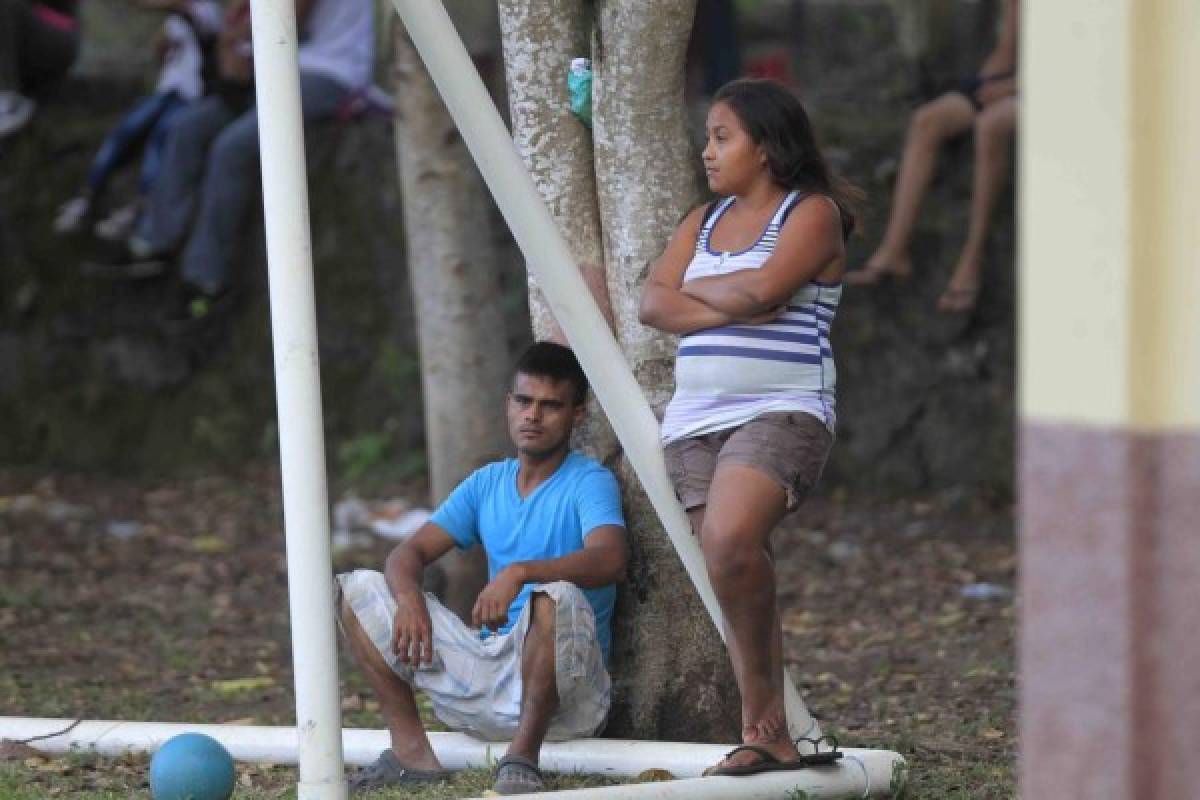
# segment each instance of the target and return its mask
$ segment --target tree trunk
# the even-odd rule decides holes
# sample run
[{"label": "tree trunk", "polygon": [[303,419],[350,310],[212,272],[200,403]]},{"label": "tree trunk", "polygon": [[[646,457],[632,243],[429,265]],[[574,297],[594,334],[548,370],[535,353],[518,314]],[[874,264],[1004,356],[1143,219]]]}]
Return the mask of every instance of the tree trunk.
[{"label": "tree trunk", "polygon": [[958,71],[952,66],[956,49],[956,20],[961,12],[955,0],[891,0],[890,4],[897,31],[897,40],[900,50],[916,67],[927,82],[939,83],[944,80],[944,76]]},{"label": "tree trunk", "polygon": [[[485,188],[452,120],[401,24],[394,23],[395,128],[408,248],[408,265],[416,314],[432,502],[438,503],[475,468],[504,456],[510,449],[502,411],[509,363],[498,297],[500,286],[491,244]],[[478,548],[466,554],[455,551],[439,562],[446,572],[447,584],[444,599],[448,607],[467,618],[486,577],[486,561]]]},{"label": "tree trunk", "polygon": [[[596,170],[609,289],[621,347],[650,403],[659,414],[673,391],[675,339],[640,323],[637,315],[642,286],[649,269],[685,213],[702,200],[684,100],[685,56],[696,0],[670,0],[654,4],[654,13],[635,0],[605,0],[599,4],[594,42],[595,91],[593,102]],[[614,704],[610,729],[615,735],[681,740],[738,741],[740,737],[740,702],[727,653],[631,468],[623,461],[619,467],[634,556],[628,580],[621,589],[614,658]]]},{"label": "tree trunk", "polygon": [[[585,273],[603,273],[603,254],[589,131],[570,111],[566,80],[571,58],[589,55],[590,3],[586,0],[499,0],[503,46],[513,138],[545,202]],[[531,272],[529,276],[531,317],[536,339],[556,336],[558,329]]]},{"label": "tree trunk", "polygon": [[[674,342],[642,326],[636,317],[641,288],[649,264],[658,256],[677,223],[699,197],[688,141],[683,96],[684,55],[694,10],[694,0],[675,0],[653,4],[604,0],[499,0],[514,137],[538,187],[586,274],[603,274],[590,265],[605,264],[607,292],[593,291],[611,297],[616,334],[646,394],[658,408],[669,398],[673,379]],[[740,734],[740,705],[728,658],[713,626],[630,467],[614,463],[623,487],[632,555],[628,578],[620,590],[614,628],[613,672],[615,686],[607,735],[651,739],[735,741]],[[571,57],[591,54],[595,73],[594,107],[595,153],[585,127],[570,115],[565,81]],[[549,311],[532,285],[530,303],[536,331],[541,335],[551,331]],[[589,432],[584,444],[595,444],[595,434]]]},{"label": "tree trunk", "polygon": [[[591,136],[586,126],[571,114],[566,81],[570,60],[590,53],[591,3],[586,0],[499,0],[505,68],[507,78],[511,123],[515,144],[550,210],[605,317],[613,324],[606,279],[593,165]],[[611,463],[620,447],[597,404],[592,400],[586,421],[579,429],[573,444],[604,463]],[[530,314],[535,338],[566,342],[532,274],[528,272]]]}]

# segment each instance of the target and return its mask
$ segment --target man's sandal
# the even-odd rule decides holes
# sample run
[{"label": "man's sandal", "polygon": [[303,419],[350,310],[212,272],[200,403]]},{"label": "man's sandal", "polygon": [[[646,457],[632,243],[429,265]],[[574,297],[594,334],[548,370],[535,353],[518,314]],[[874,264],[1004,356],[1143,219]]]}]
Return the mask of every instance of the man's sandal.
[{"label": "man's sandal", "polygon": [[510,795],[541,792],[546,788],[540,771],[535,763],[528,759],[517,755],[506,755],[498,761],[493,789],[498,795]]},{"label": "man's sandal", "polygon": [[451,778],[451,773],[447,770],[416,770],[403,765],[390,748],[383,751],[374,763],[357,771],[348,779],[348,788],[351,794],[355,794],[388,787],[434,783]]}]

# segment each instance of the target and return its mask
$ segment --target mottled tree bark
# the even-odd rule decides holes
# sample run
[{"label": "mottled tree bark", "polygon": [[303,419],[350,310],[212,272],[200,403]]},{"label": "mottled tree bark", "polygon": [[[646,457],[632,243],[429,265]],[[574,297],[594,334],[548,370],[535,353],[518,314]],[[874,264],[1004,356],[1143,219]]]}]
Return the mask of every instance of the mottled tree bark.
[{"label": "mottled tree bark", "polygon": [[[645,276],[684,214],[701,201],[684,102],[685,56],[696,0],[667,0],[653,5],[654,13],[637,0],[602,0],[598,5],[594,53],[595,87],[593,102],[595,165],[609,287],[620,345],[649,401],[659,414],[672,393],[676,339],[638,322],[638,307]],[[622,461],[619,466],[634,555],[627,583],[621,589],[614,656],[615,689],[612,728],[621,734],[680,740],[739,741],[741,705],[726,651],[630,466]]]},{"label": "mottled tree bark", "polygon": [[[650,401],[660,409],[672,390],[674,342],[639,323],[636,311],[648,266],[661,252],[675,225],[699,198],[686,132],[683,86],[684,56],[696,0],[671,0],[651,5],[631,0],[499,0],[514,136],[538,187],[597,294],[610,299],[618,339]],[[631,469],[619,458],[609,458],[622,482],[632,555],[628,579],[621,587],[614,627],[614,702],[607,735],[653,739],[735,741],[740,734],[738,694],[723,645]],[[570,116],[566,84],[569,61],[576,56],[591,56],[594,68],[594,152],[587,128]],[[537,333],[551,332],[548,309],[531,286],[531,308]],[[596,286],[602,273],[608,292]],[[595,444],[595,434],[589,432],[585,444]]]},{"label": "mottled tree bark", "polygon": [[955,16],[952,0],[891,0],[890,4],[897,29],[897,41],[903,54],[911,60],[920,61],[943,46],[947,36],[952,36]]},{"label": "mottled tree bark", "polygon": [[[450,116],[401,24],[394,24],[395,128],[408,250],[408,266],[417,321],[432,502],[438,503],[475,468],[504,456],[510,450],[503,411],[509,361],[499,303],[499,279],[491,245],[485,187]],[[466,554],[455,551],[439,562],[446,572],[447,584],[444,599],[448,606],[466,618],[486,578],[486,561],[478,548]]]},{"label": "mottled tree bark", "polygon": [[[588,129],[570,113],[566,79],[571,58],[589,55],[590,18],[587,0],[499,0],[502,38],[513,138],[542,196],[585,273],[603,273],[603,255],[592,162],[592,147]],[[531,316],[536,338],[561,336],[531,272],[529,276]]]},{"label": "mottled tree bark", "polygon": [[[540,193],[547,204],[606,319],[612,324],[612,312],[606,282],[598,203],[596,193],[590,131],[570,113],[566,76],[572,58],[590,55],[591,3],[586,0],[500,0],[500,18],[513,138]],[[616,439],[594,400],[585,423],[578,432],[574,444],[602,462],[611,463],[618,450]],[[528,275],[531,320],[535,338],[566,343],[531,270]]]}]

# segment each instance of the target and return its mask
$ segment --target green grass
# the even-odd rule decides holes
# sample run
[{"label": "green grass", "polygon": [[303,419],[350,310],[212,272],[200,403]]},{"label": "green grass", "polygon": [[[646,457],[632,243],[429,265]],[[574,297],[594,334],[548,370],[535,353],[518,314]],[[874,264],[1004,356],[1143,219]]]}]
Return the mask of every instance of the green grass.
[{"label": "green grass", "polygon": [[[60,495],[107,518],[140,518],[148,530],[133,543],[102,538],[94,525],[67,527],[32,514],[0,516],[0,553],[13,553],[0,593],[0,702],[5,713],[47,717],[289,725],[295,717],[276,480],[249,470],[243,480],[216,479],[149,485],[91,480]],[[962,535],[975,518],[954,525],[942,522],[905,541],[906,559],[896,560],[893,531],[928,519],[905,502],[886,506],[832,505],[808,527],[782,531],[785,552],[808,553],[841,536],[861,544],[858,557],[833,571],[807,558],[780,559],[781,585],[804,588],[784,599],[785,658],[813,711],[844,746],[893,749],[908,759],[909,800],[1008,800],[1016,795],[1015,619],[1012,603],[969,603],[958,597],[959,571],[969,564],[973,577],[1010,582],[1015,562],[1011,538]],[[0,798],[146,798],[147,756],[120,758],[72,757],[0,762]],[[378,730],[384,721],[364,676],[339,649],[343,725]],[[293,797],[297,778],[295,768],[241,764],[238,800]],[[490,787],[490,771],[473,770],[416,793],[380,792],[377,798],[475,798]],[[390,544],[383,541],[343,554],[342,569],[381,564]],[[30,479],[7,479],[0,470],[0,498],[34,492]],[[582,776],[556,776],[554,786],[572,788],[606,782]],[[422,696],[422,719],[430,729],[440,728]]]},{"label": "green grass", "polygon": [[[119,798],[149,799],[150,795],[145,783],[148,762],[143,756],[113,759],[82,755],[76,755],[35,765],[0,763],[0,800],[43,800],[48,796],[61,796],[86,800],[115,800]],[[459,798],[478,797],[490,789],[494,778],[492,769],[477,768],[456,772],[451,780],[428,786],[376,791],[362,796],[374,800],[455,800]],[[295,797],[296,772],[294,768],[238,764],[238,785],[233,796],[239,800],[276,800]],[[546,773],[548,790],[559,790],[614,785],[620,781],[595,776]]]},{"label": "green grass", "polygon": [[[104,758],[86,755],[75,755],[38,764],[0,763],[0,800],[42,800],[50,795],[91,800],[114,800],[118,798],[150,798],[145,784],[148,765],[146,757]],[[1017,796],[1011,770],[994,764],[977,764],[949,759],[941,763],[914,761],[910,758],[905,797],[909,800],[972,800],[1010,798]],[[452,800],[480,796],[492,786],[493,770],[480,768],[456,772],[451,780],[430,786],[376,791],[365,796],[374,800]],[[235,795],[238,800],[259,800],[295,797],[296,770],[292,767],[238,764],[239,780]],[[621,781],[603,777],[547,773],[548,789],[556,790],[615,785]],[[788,800],[806,800],[807,794],[797,789]]]}]

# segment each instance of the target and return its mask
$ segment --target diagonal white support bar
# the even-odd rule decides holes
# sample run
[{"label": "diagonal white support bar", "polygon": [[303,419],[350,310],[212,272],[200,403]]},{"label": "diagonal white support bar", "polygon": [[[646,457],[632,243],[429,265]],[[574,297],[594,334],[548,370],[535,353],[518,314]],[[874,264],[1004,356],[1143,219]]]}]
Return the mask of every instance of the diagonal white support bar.
[{"label": "diagonal white support bar", "polygon": [[[569,249],[529,175],[502,120],[441,2],[434,0],[392,0],[395,7],[446,104],[564,332],[575,351],[629,459],[714,623],[724,638],[723,616],[709,583],[703,557],[690,531],[690,524],[671,487],[662,456],[658,423],[578,270]],[[789,676],[785,673],[785,698],[788,720],[794,735],[819,736],[819,727],[804,705]]]},{"label": "diagonal white support bar", "polygon": [[295,688],[299,770],[298,800],[344,800],[346,793],[342,756],[328,509],[304,144],[297,58],[297,25],[293,0],[251,0],[254,54],[281,460]]}]

